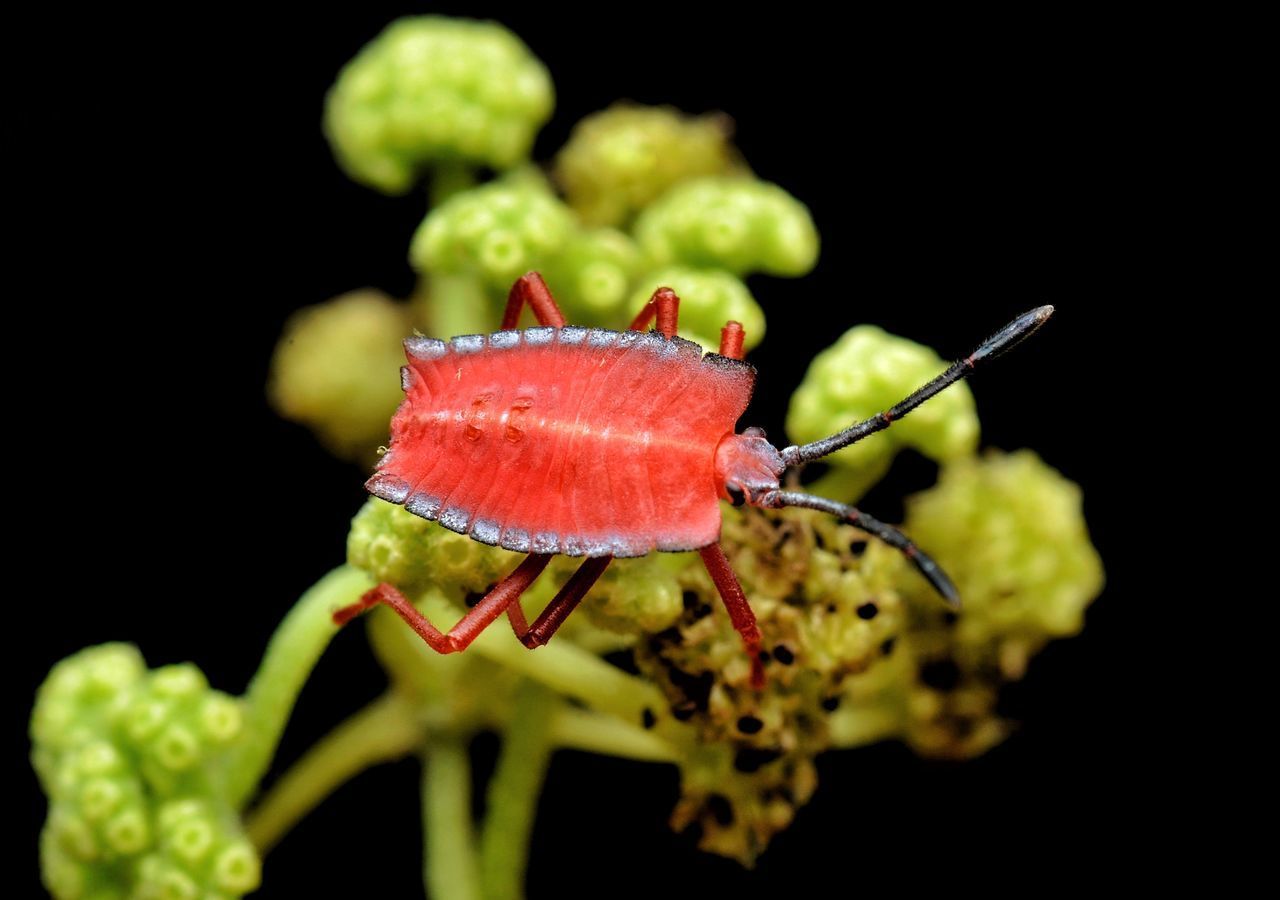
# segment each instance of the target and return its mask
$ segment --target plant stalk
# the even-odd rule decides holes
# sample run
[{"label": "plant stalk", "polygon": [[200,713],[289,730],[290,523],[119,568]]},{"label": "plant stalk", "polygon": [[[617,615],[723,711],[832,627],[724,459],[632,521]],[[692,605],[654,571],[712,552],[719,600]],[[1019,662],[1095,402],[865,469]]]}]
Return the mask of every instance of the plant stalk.
[{"label": "plant stalk", "polygon": [[423,742],[423,729],[411,703],[400,694],[391,691],[346,720],[311,748],[271,789],[245,820],[248,835],[261,854],[265,855],[279,840],[338,787],[370,766],[404,757]]},{"label": "plant stalk", "polygon": [[424,880],[428,896],[436,900],[482,900],[471,809],[471,774],[466,742],[461,735],[445,733],[438,736],[425,748],[422,793],[424,840]]},{"label": "plant stalk", "polygon": [[233,753],[227,767],[227,797],[235,807],[242,808],[254,792],[270,764],[298,695],[320,656],[338,630],[332,619],[332,611],[355,600],[374,584],[368,575],[350,566],[341,566],[323,577],[299,599],[272,636],[260,665],[245,694],[245,740]]}]

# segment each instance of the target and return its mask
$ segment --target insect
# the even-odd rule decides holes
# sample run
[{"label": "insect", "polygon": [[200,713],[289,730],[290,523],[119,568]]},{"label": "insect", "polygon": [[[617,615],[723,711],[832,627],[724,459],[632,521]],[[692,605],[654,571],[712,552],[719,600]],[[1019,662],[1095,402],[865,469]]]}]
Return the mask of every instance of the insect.
[{"label": "insect", "polygon": [[[547,643],[614,558],[637,557],[653,551],[698,551],[752,662],[752,685],[765,684],[756,619],[720,545],[720,500],[768,509],[803,507],[828,512],[902,551],[949,604],[959,607],[958,592],[943,570],[902,532],[846,504],[782,488],[783,470],[827,455],[886,428],[987,361],[1029,337],[1054,310],[1046,305],[1023,314],[894,407],[819,441],[776,449],[759,428],[734,430],[752,395],[757,371],[742,359],[744,332],[739,322],[725,323],[718,354],[703,354],[700,346],[677,336],[679,298],[670,288],[659,288],[625,332],[568,326],[542,276],[531,272],[514,283],[498,333],[439,340],[418,336],[406,338],[402,385],[406,396],[391,422],[392,443],[365,487],[374,495],[480,542],[529,555],[445,633],[435,628],[394,585],[382,583],[333,615],[339,625],[378,603],[389,605],[438,653],[461,652],[504,611],[521,643],[532,649]],[[530,626],[517,601],[557,553],[586,559]],[[524,305],[531,306],[540,327],[514,330]]]}]

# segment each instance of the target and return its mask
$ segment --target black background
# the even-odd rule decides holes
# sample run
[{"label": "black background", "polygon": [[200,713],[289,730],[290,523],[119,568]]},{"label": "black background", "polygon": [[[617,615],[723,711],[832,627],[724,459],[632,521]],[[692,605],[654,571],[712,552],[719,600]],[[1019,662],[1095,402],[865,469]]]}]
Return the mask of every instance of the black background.
[{"label": "black background", "polygon": [[[566,752],[555,757],[540,813],[528,883],[531,897],[721,890],[761,898],[824,879],[853,892],[871,876],[1017,885],[1011,863],[1070,870],[1098,861],[1143,812],[1131,774],[1153,750],[1143,728],[1138,563],[1122,541],[1132,482],[1126,445],[1099,436],[1112,422],[1109,393],[1136,378],[1123,346],[1129,311],[1119,265],[1134,241],[1135,138],[1151,88],[1101,22],[1073,21],[823,19],[811,13],[678,14],[647,7],[574,12],[453,5],[444,11],[501,18],[551,67],[558,111],[539,139],[537,158],[549,159],[577,119],[620,98],[730,113],[748,163],[810,205],[824,240],[819,268],[804,280],[751,279],[769,318],[769,337],[752,358],[762,375],[748,419],[780,437],[786,401],[812,355],[854,323],[872,322],[956,356],[1024,308],[1054,302],[1059,314],[1038,337],[974,381],[987,445],[1032,448],[1084,487],[1088,524],[1108,570],[1108,590],[1089,612],[1086,633],[1043,651],[1011,700],[1023,728],[986,757],[963,765],[922,762],[895,744],[824,757],[818,795],[752,871],[687,847],[664,826],[677,791],[675,771]],[[32,500],[19,506],[33,543],[23,549],[39,583],[18,652],[20,719],[47,668],[80,647],[113,639],[137,642],[151,665],[193,659],[221,689],[240,692],[274,626],[301,590],[343,559],[346,524],[363,499],[360,471],[329,459],[304,430],[275,419],[262,394],[270,350],[291,310],[367,284],[403,295],[413,284],[405,250],[426,203],[419,195],[391,200],[347,181],[334,165],[319,128],[324,93],[341,65],[409,4],[370,3],[326,14],[228,9],[131,19],[75,14],[32,30],[17,149],[32,156],[19,264],[36,276],[21,299],[35,364],[22,370],[37,426]],[[360,893],[409,898],[421,891],[416,761],[369,771],[338,792],[270,856],[262,896]],[[286,761],[382,687],[382,677],[356,627],[339,636],[310,681],[281,749]],[[930,465],[908,457],[863,506],[894,522],[903,495],[932,481]],[[44,801],[26,776],[27,847],[32,860]],[[478,742],[478,768],[491,765],[496,742]]]}]

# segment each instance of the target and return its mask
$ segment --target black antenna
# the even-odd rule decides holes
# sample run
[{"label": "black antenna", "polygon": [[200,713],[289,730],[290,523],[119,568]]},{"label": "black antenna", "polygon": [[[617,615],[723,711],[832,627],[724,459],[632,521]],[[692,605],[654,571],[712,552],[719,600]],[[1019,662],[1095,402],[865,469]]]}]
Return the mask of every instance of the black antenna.
[{"label": "black antenna", "polygon": [[773,491],[763,497],[760,505],[768,508],[797,507],[813,509],[831,514],[863,530],[903,552],[951,607],[958,610],[961,602],[958,591],[951,580],[937,563],[920,549],[901,531],[866,514],[851,506],[824,498],[792,491]]},{"label": "black antenna", "polygon": [[792,445],[781,450],[782,461],[789,467],[823,457],[884,429],[948,387],[969,375],[982,361],[994,358],[1012,348],[1035,332],[1054,313],[1054,307],[1045,305],[1025,313],[989,338],[970,355],[952,364],[947,370],[891,408],[832,436],[811,443],[798,446]]}]

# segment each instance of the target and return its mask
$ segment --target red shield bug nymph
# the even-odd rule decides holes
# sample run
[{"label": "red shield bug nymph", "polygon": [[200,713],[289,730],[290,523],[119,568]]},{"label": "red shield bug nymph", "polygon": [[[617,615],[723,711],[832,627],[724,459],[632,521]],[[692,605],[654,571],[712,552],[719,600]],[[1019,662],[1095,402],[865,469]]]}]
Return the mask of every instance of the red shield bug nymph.
[{"label": "red shield bug nymph", "polygon": [[[734,430],[752,395],[757,371],[742,359],[743,329],[737,321],[725,323],[718,355],[676,336],[679,299],[670,288],[659,288],[625,332],[568,326],[541,276],[532,272],[515,282],[498,332],[439,340],[415,336],[404,341],[408,364],[401,370],[405,399],[391,421],[391,445],[365,487],[374,495],[480,542],[529,555],[446,633],[439,632],[393,585],[383,583],[333,615],[340,625],[379,602],[389,605],[438,653],[463,651],[480,632],[505,611],[517,636],[530,649],[546,644],[615,557],[639,557],[653,551],[698,551],[753,662],[752,684],[764,684],[756,619],[720,545],[720,500],[764,508],[805,507],[828,512],[901,550],[951,606],[959,606],[958,592],[941,568],[900,531],[846,504],[781,488],[784,469],[818,459],[879,431],[1033,333],[1054,311],[1045,305],[1022,315],[892,408],[818,442],[776,449],[759,429]],[[557,553],[587,558],[530,626],[516,601]],[[524,304],[531,306],[540,327],[514,331]],[[643,331],[656,318],[656,330]]]}]

